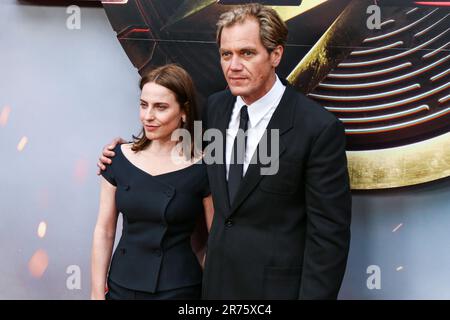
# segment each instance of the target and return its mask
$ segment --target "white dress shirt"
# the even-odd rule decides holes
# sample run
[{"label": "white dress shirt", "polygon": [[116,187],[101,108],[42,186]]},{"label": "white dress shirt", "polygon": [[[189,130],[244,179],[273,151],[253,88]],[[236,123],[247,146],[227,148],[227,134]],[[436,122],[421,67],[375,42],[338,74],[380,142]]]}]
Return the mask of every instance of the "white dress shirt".
[{"label": "white dress shirt", "polygon": [[[250,105],[247,105],[249,119],[247,135],[246,150],[243,169],[244,176],[248,168],[250,162],[273,114],[283,95],[286,87],[281,82],[276,75],[276,80],[272,88],[262,97]],[[240,96],[238,96],[234,105],[231,117],[226,134],[226,148],[225,152],[226,160],[226,175],[228,181],[228,176],[232,152],[233,144],[239,128],[240,116],[240,109],[246,104]]]}]

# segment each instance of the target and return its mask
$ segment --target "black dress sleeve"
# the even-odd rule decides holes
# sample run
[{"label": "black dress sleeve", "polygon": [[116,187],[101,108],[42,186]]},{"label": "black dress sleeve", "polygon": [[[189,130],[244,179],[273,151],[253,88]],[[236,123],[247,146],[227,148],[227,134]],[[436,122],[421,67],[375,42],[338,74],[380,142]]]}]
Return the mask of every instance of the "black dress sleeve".
[{"label": "black dress sleeve", "polygon": [[114,186],[117,186],[116,178],[114,170],[115,166],[116,168],[115,162],[117,162],[117,156],[118,148],[120,148],[120,147],[119,143],[113,150],[115,152],[116,156],[113,158],[112,159],[112,163],[108,165],[106,165],[106,169],[102,171],[101,170],[101,175],[110,183]]}]

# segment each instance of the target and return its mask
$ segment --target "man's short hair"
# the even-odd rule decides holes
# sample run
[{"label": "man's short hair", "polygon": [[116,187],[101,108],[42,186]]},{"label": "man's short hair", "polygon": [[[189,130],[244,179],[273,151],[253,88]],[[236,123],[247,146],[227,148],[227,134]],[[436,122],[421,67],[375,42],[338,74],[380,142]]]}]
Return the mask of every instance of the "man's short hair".
[{"label": "man's short hair", "polygon": [[217,29],[216,40],[219,47],[223,28],[230,27],[238,23],[243,23],[247,18],[256,19],[260,26],[260,37],[264,47],[270,52],[274,50],[276,46],[280,45],[284,47],[287,40],[288,30],[286,25],[275,10],[257,3],[252,3],[234,7],[230,10],[222,14],[221,15],[217,23]]}]

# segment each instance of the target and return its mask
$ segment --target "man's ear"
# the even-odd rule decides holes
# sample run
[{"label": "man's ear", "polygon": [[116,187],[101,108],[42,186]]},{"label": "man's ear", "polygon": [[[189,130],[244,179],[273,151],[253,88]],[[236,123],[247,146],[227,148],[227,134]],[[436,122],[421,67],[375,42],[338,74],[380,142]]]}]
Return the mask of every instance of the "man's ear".
[{"label": "man's ear", "polygon": [[284,50],[283,46],[279,45],[275,47],[270,54],[271,63],[274,68],[276,68],[279,64],[281,60]]}]

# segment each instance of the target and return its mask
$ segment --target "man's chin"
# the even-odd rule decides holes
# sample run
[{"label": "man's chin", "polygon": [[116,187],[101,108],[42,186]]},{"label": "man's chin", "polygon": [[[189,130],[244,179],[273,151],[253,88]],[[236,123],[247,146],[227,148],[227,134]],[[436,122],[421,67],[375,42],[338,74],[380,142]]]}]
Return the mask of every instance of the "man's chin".
[{"label": "man's chin", "polygon": [[229,86],[229,88],[231,92],[234,96],[245,96],[245,95],[248,90],[246,90],[246,88],[235,86]]}]

